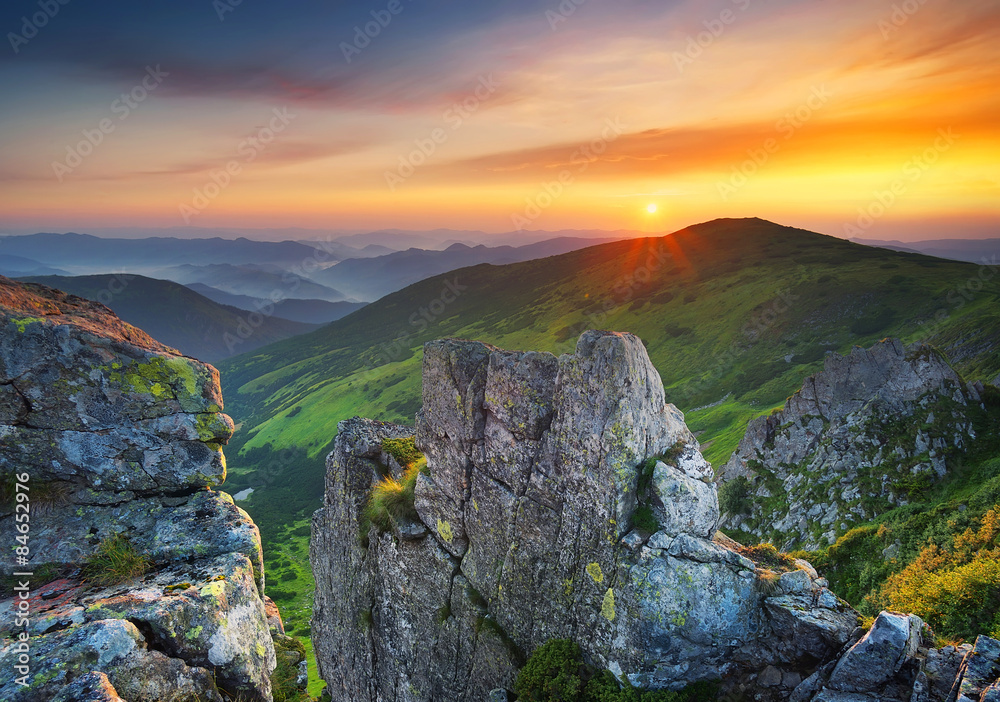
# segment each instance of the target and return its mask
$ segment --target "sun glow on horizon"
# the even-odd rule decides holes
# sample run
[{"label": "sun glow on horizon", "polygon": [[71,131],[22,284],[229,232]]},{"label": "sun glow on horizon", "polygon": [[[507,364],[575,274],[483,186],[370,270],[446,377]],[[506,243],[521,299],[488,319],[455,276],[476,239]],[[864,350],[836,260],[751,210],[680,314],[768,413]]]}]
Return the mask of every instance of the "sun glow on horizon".
[{"label": "sun glow on horizon", "polygon": [[658,207],[655,203],[651,203],[646,206],[646,212],[650,214],[654,214],[658,211]]}]

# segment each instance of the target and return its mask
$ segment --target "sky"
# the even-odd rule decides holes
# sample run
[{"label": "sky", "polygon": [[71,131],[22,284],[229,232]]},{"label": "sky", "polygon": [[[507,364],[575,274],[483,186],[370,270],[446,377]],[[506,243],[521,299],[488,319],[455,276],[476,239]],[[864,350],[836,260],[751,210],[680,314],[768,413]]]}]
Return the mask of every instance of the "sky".
[{"label": "sky", "polygon": [[968,0],[709,0],[517,0],[512,2],[255,0],[6,0],[0,12],[0,135],[0,230],[84,231],[111,227],[293,227],[346,230],[455,228],[488,231],[586,229],[667,231],[719,217],[758,217],[838,236],[905,240],[1000,236],[1000,3]]}]

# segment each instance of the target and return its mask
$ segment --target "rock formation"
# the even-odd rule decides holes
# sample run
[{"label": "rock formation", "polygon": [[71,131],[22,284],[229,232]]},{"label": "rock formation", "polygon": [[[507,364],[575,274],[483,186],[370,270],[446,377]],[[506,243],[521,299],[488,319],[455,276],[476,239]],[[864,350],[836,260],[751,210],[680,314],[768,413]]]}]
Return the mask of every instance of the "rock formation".
[{"label": "rock formation", "polygon": [[751,679],[765,669],[789,690],[848,643],[858,619],[804,560],[784,574],[772,573],[734,550],[732,542],[715,537],[719,514],[712,471],[677,409],[665,401],[662,383],[640,340],[629,334],[590,331],[580,337],[575,355],[506,352],[475,341],[441,340],[424,345],[423,405],[416,419],[416,445],[427,457],[427,470],[415,481],[413,510],[393,518],[391,529],[363,531],[363,512],[372,489],[385,476],[400,477],[384,441],[414,435],[413,429],[356,418],[342,423],[328,466],[325,506],[314,515],[311,558],[317,585],[312,632],[320,670],[335,701],[476,700],[504,697],[526,655],[551,638],[573,638],[591,662],[646,688],[678,688],[690,682],[729,675]]},{"label": "rock formation", "polygon": [[[226,479],[222,447],[232,435],[233,423],[224,413],[218,375],[213,367],[182,356],[121,321],[103,306],[36,285],[19,285],[0,277],[0,476],[3,480],[0,530],[13,560],[16,536],[27,532],[13,569],[33,575],[14,576],[15,598],[0,602],[0,626],[4,639],[0,657],[0,698],[11,702],[40,700],[221,701],[220,690],[247,700],[271,701],[270,674],[277,660],[265,606],[261,545],[257,527],[227,494],[209,489]],[[97,585],[101,578],[83,579],[79,567],[105,544],[121,536],[151,565],[151,573],[113,585]],[[28,495],[30,510],[19,509],[19,493]]]},{"label": "rock formation", "polygon": [[852,525],[900,505],[947,473],[949,456],[964,451],[975,438],[974,419],[986,409],[982,403],[983,385],[965,383],[938,351],[922,343],[906,347],[898,340],[883,340],[869,349],[856,348],[847,356],[828,354],[823,372],[810,376],[779,412],[752,421],[736,452],[721,471],[722,482],[740,481],[742,494],[724,525],[787,547],[812,548],[832,542]]}]

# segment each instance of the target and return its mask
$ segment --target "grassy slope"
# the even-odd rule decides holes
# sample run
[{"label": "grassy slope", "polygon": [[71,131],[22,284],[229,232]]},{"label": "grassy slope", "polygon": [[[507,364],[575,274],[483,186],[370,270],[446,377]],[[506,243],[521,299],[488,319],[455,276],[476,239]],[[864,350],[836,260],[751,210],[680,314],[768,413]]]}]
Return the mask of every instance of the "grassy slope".
[{"label": "grassy slope", "polygon": [[[177,283],[135,275],[121,275],[63,276],[46,276],[21,278],[106,304],[122,319],[142,329],[158,340],[191,356],[210,362],[215,362],[233,354],[224,337],[227,332],[239,341],[238,330],[242,321],[248,318],[248,313],[237,308],[221,305]],[[315,327],[275,317],[265,318],[246,341],[232,344],[236,351],[253,348],[301,334]]]},{"label": "grassy slope", "polygon": [[[421,343],[444,335],[478,339],[504,347],[570,353],[580,332],[595,327],[634,332],[643,339],[666,387],[668,400],[683,409],[709,460],[717,465],[729,458],[750,419],[781,404],[809,374],[820,369],[825,351],[846,352],[854,344],[866,345],[891,334],[908,341],[924,339],[943,348],[970,379],[990,379],[1000,371],[1000,320],[995,312],[1000,286],[992,277],[975,293],[966,287],[982,270],[974,265],[872,248],[759,220],[720,220],[682,230],[669,237],[611,243],[541,260],[503,266],[481,265],[422,281],[311,334],[263,348],[221,363],[227,410],[242,426],[228,452],[236,486],[267,484],[244,506],[275,535],[267,547],[285,550],[321,499],[322,460],[340,420],[358,415],[411,424],[419,404]],[[278,604],[298,610],[307,608],[309,594],[304,577],[300,591]],[[441,303],[447,280],[465,287],[456,301]],[[284,462],[273,457],[294,447],[297,457]],[[305,620],[294,623],[304,634]],[[288,504],[291,492],[299,501]]]}]

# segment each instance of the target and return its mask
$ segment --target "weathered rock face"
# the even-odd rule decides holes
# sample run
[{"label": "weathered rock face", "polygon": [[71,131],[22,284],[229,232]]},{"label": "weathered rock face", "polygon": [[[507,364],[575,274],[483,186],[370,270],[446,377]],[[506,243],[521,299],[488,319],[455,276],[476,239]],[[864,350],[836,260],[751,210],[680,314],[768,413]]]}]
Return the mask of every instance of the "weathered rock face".
[{"label": "weathered rock face", "polygon": [[[0,681],[0,700],[221,700],[220,690],[251,700],[270,701],[275,654],[263,600],[264,582],[259,531],[228,495],[208,489],[226,478],[222,448],[233,432],[233,423],[223,412],[218,375],[214,368],[180,355],[124,323],[102,306],[40,286],[16,284],[0,277],[0,476],[7,487],[0,509],[0,535],[14,545],[18,524],[29,524],[26,561],[17,570],[40,573],[15,579],[26,586],[24,597],[0,601],[0,668],[15,671],[27,636],[30,666]],[[110,588],[83,581],[78,566],[115,534],[122,534],[155,566],[151,573]],[[28,522],[17,508],[15,483],[26,479],[30,498]],[[44,564],[66,576],[53,582],[39,580]]]},{"label": "weathered rock face", "polygon": [[780,412],[753,420],[735,453],[720,473],[723,482],[747,478],[751,484],[740,514],[728,514],[724,524],[786,547],[813,547],[832,542],[852,525],[909,501],[911,495],[947,474],[949,456],[964,451],[975,437],[974,418],[982,410],[982,385],[966,384],[935,349],[919,343],[906,348],[899,340],[885,340],[868,349],[855,348],[848,356],[828,354],[824,371],[808,378]]},{"label": "weathered rock face", "polygon": [[829,662],[796,687],[789,697],[793,702],[982,702],[995,699],[1000,686],[1000,642],[980,635],[974,645],[950,646],[940,649],[932,649],[930,631],[916,615],[882,612],[869,631],[863,634],[857,633],[854,641],[839,658]]},{"label": "weathered rock face", "polygon": [[[334,700],[484,700],[494,688],[510,688],[524,656],[551,638],[573,638],[592,662],[649,688],[675,688],[741,668],[753,672],[768,667],[802,678],[846,644],[857,622],[854,612],[830,593],[808,564],[767,586],[757,565],[714,538],[720,514],[711,470],[677,409],[665,401],[662,384],[639,339],[626,333],[586,332],[572,355],[507,352],[474,341],[440,340],[424,346],[423,407],[417,417],[416,442],[427,458],[428,471],[417,480],[414,505],[419,522],[396,519],[390,532],[361,535],[361,515],[373,485],[391,469],[383,440],[414,435],[411,429],[359,419],[342,422],[328,466],[325,506],[314,515],[311,557],[317,587],[312,632],[319,665]],[[648,509],[660,526],[653,534],[634,527],[639,506]],[[641,463],[660,455],[644,478]]]}]

